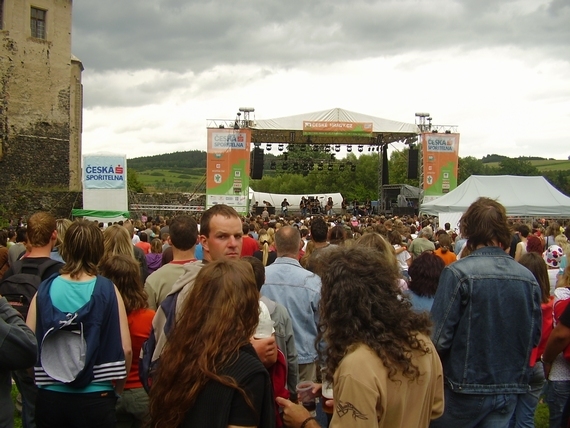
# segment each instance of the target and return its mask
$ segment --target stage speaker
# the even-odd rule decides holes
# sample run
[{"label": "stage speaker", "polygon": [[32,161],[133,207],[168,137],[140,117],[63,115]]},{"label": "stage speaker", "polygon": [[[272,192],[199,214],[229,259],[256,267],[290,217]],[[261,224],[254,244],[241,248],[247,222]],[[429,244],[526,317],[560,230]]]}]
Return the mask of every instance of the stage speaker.
[{"label": "stage speaker", "polygon": [[407,178],[410,179],[417,179],[418,177],[418,168],[419,150],[417,149],[410,149],[409,151],[408,162],[408,173]]},{"label": "stage speaker", "polygon": [[382,184],[384,185],[388,185],[389,183],[389,171],[388,154],[387,150],[388,148],[388,144],[386,144],[382,146]]},{"label": "stage speaker", "polygon": [[264,152],[262,148],[255,147],[252,153],[250,165],[251,165],[250,171],[250,175],[251,179],[262,179],[263,175]]}]

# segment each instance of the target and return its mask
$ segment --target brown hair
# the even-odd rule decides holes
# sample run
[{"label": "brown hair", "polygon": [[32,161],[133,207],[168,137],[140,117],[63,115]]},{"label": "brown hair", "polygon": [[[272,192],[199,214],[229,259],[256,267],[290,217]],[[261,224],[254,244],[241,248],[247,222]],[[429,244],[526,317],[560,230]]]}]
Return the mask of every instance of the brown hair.
[{"label": "brown hair", "polygon": [[[235,209],[227,205],[222,204],[218,204],[213,206],[207,210],[203,213],[200,219],[200,234],[204,236],[209,237],[210,229],[210,222],[212,218],[216,215],[222,216],[226,218],[237,218],[241,220],[238,214]],[[172,235],[171,238],[172,241]]]},{"label": "brown hair", "polygon": [[471,251],[475,250],[479,246],[489,246],[497,244],[505,250],[509,248],[511,243],[511,233],[508,225],[505,207],[495,200],[485,197],[480,197],[473,203],[469,207],[460,219],[460,227],[462,235],[468,239],[466,247]]},{"label": "brown hair", "polygon": [[119,254],[127,254],[134,258],[134,247],[132,243],[132,237],[129,235],[128,228],[115,224],[108,227],[103,231],[104,241],[104,253],[106,257]]},{"label": "brown hair", "polygon": [[397,282],[400,275],[398,266],[391,262],[392,255],[387,252],[372,251],[364,246],[357,245],[351,248],[335,247],[328,252],[328,257],[323,260],[324,266],[321,272],[322,285],[320,307],[320,319],[318,331],[317,343],[324,339],[327,344],[325,350],[318,352],[326,363],[326,379],[332,381],[333,375],[341,361],[352,346],[361,343],[371,348],[382,361],[387,370],[389,379],[393,379],[398,372],[412,381],[423,375],[412,361],[412,350],[426,355],[429,351],[426,343],[416,336],[418,332],[429,336],[429,315],[413,313],[409,301],[402,301]]},{"label": "brown hair", "polygon": [[148,296],[143,287],[139,265],[133,257],[123,254],[118,254],[103,258],[100,262],[99,267],[100,274],[111,280],[117,287],[121,295],[124,302],[127,314],[135,310],[148,308]]},{"label": "brown hair", "polygon": [[236,360],[242,346],[247,345],[256,328],[259,318],[259,295],[251,265],[245,261],[239,260],[220,260],[207,263],[197,275],[194,286],[183,305],[181,315],[170,335],[162,356],[150,398],[150,426],[154,428],[179,426],[188,410],[192,407],[203,388],[211,380],[236,389],[247,402],[251,402],[233,378],[223,375],[223,369]]},{"label": "brown hair", "polygon": [[451,238],[446,232],[442,232],[441,234],[440,232],[438,239],[442,254],[443,253],[444,254],[448,252],[450,250],[452,241],[451,242]]},{"label": "brown hair", "polygon": [[151,252],[154,253],[158,253],[158,254],[162,253],[162,244],[163,246],[161,239],[157,238],[154,238],[151,242]]},{"label": "brown hair", "polygon": [[32,247],[43,247],[49,244],[52,235],[56,228],[56,220],[52,215],[46,212],[37,212],[28,219],[27,226],[27,243]]},{"label": "brown hair", "polygon": [[60,269],[61,274],[69,274],[72,279],[78,279],[83,272],[94,277],[98,271],[97,266],[104,252],[103,235],[97,224],[90,221],[82,220],[74,222],[70,225],[65,234],[61,249],[61,256],[66,262],[64,266]]},{"label": "brown hair", "polygon": [[541,289],[541,297],[542,303],[548,303],[550,295],[550,282],[547,267],[541,255],[535,252],[527,252],[520,257],[519,263],[524,266],[533,274]]}]

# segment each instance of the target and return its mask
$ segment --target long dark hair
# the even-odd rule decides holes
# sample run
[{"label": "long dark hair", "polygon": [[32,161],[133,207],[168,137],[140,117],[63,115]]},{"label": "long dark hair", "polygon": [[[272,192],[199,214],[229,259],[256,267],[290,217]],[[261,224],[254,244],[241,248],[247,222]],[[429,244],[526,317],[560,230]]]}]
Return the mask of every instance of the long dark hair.
[{"label": "long dark hair", "polygon": [[139,264],[132,256],[124,254],[118,254],[105,257],[100,261],[99,270],[101,275],[111,280],[117,287],[123,300],[127,314],[135,310],[143,309],[148,307],[148,296],[143,287]]},{"label": "long dark hair", "polygon": [[320,273],[322,281],[320,308],[321,313],[317,342],[324,338],[327,344],[323,358],[326,362],[326,379],[332,381],[335,370],[351,346],[360,343],[367,345],[376,353],[388,370],[388,377],[392,380],[399,371],[412,381],[420,376],[419,368],[412,362],[412,351],[417,350],[424,354],[429,352],[427,345],[423,340],[417,337],[417,333],[429,334],[430,321],[428,314],[416,314],[411,309],[411,304],[402,298],[397,284],[400,274],[398,267],[388,259],[394,256],[388,252],[381,252],[357,245],[350,248],[337,247],[329,251]]},{"label": "long dark hair", "polygon": [[191,408],[199,394],[208,381],[212,380],[237,389],[248,403],[248,397],[239,387],[234,379],[220,374],[221,370],[237,359],[240,347],[247,345],[258,323],[259,315],[258,292],[252,267],[248,262],[241,260],[220,260],[206,264],[197,275],[194,286],[183,305],[181,315],[170,335],[162,355],[156,378],[150,394],[150,416],[152,428],[179,426],[187,411]]}]

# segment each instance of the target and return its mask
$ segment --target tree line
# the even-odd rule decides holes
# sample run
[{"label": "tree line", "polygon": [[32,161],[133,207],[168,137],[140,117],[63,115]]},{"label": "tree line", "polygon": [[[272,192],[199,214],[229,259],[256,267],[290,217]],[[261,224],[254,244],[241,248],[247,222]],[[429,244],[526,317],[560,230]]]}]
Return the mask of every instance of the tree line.
[{"label": "tree line", "polygon": [[[326,151],[322,146],[308,147],[303,152],[297,148],[275,154],[266,152],[264,158],[264,171],[263,178],[259,180],[251,180],[250,185],[255,191],[286,194],[303,194],[339,192],[349,200],[355,199],[363,201],[367,199],[376,200],[378,193],[378,173],[381,157],[378,152],[366,153],[348,153],[344,159],[337,159],[337,154],[332,150]],[[555,187],[566,195],[570,195],[570,169],[541,171],[532,164],[532,160],[545,160],[544,158],[528,157],[511,158],[500,155],[492,154],[479,159],[472,156],[460,157],[458,165],[458,185],[473,175],[492,175],[543,176]],[[136,179],[136,172],[155,169],[206,168],[206,152],[190,151],[128,159],[128,184],[131,191],[144,192],[144,186]],[[408,179],[408,148],[391,152],[388,162],[389,182],[384,184],[408,184],[419,188],[419,179]]]}]

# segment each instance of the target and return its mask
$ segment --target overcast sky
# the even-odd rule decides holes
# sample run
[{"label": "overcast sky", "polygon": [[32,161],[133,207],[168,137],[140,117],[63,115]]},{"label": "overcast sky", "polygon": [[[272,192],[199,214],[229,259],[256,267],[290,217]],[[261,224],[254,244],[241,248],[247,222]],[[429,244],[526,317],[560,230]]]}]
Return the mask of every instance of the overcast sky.
[{"label": "overcast sky", "polygon": [[570,154],[570,4],[569,0],[350,0],[254,0],[246,1],[141,0],[102,0],[73,2],[73,53],[83,61],[84,106],[83,153],[106,151],[127,154],[128,158],[187,150],[206,150],[206,119],[233,119],[240,106],[255,107],[255,119],[269,119],[338,107],[383,118],[413,123],[417,112],[430,112],[434,124],[456,125],[461,137],[459,155],[479,157],[492,153],[510,156],[530,155],[567,159]]}]

